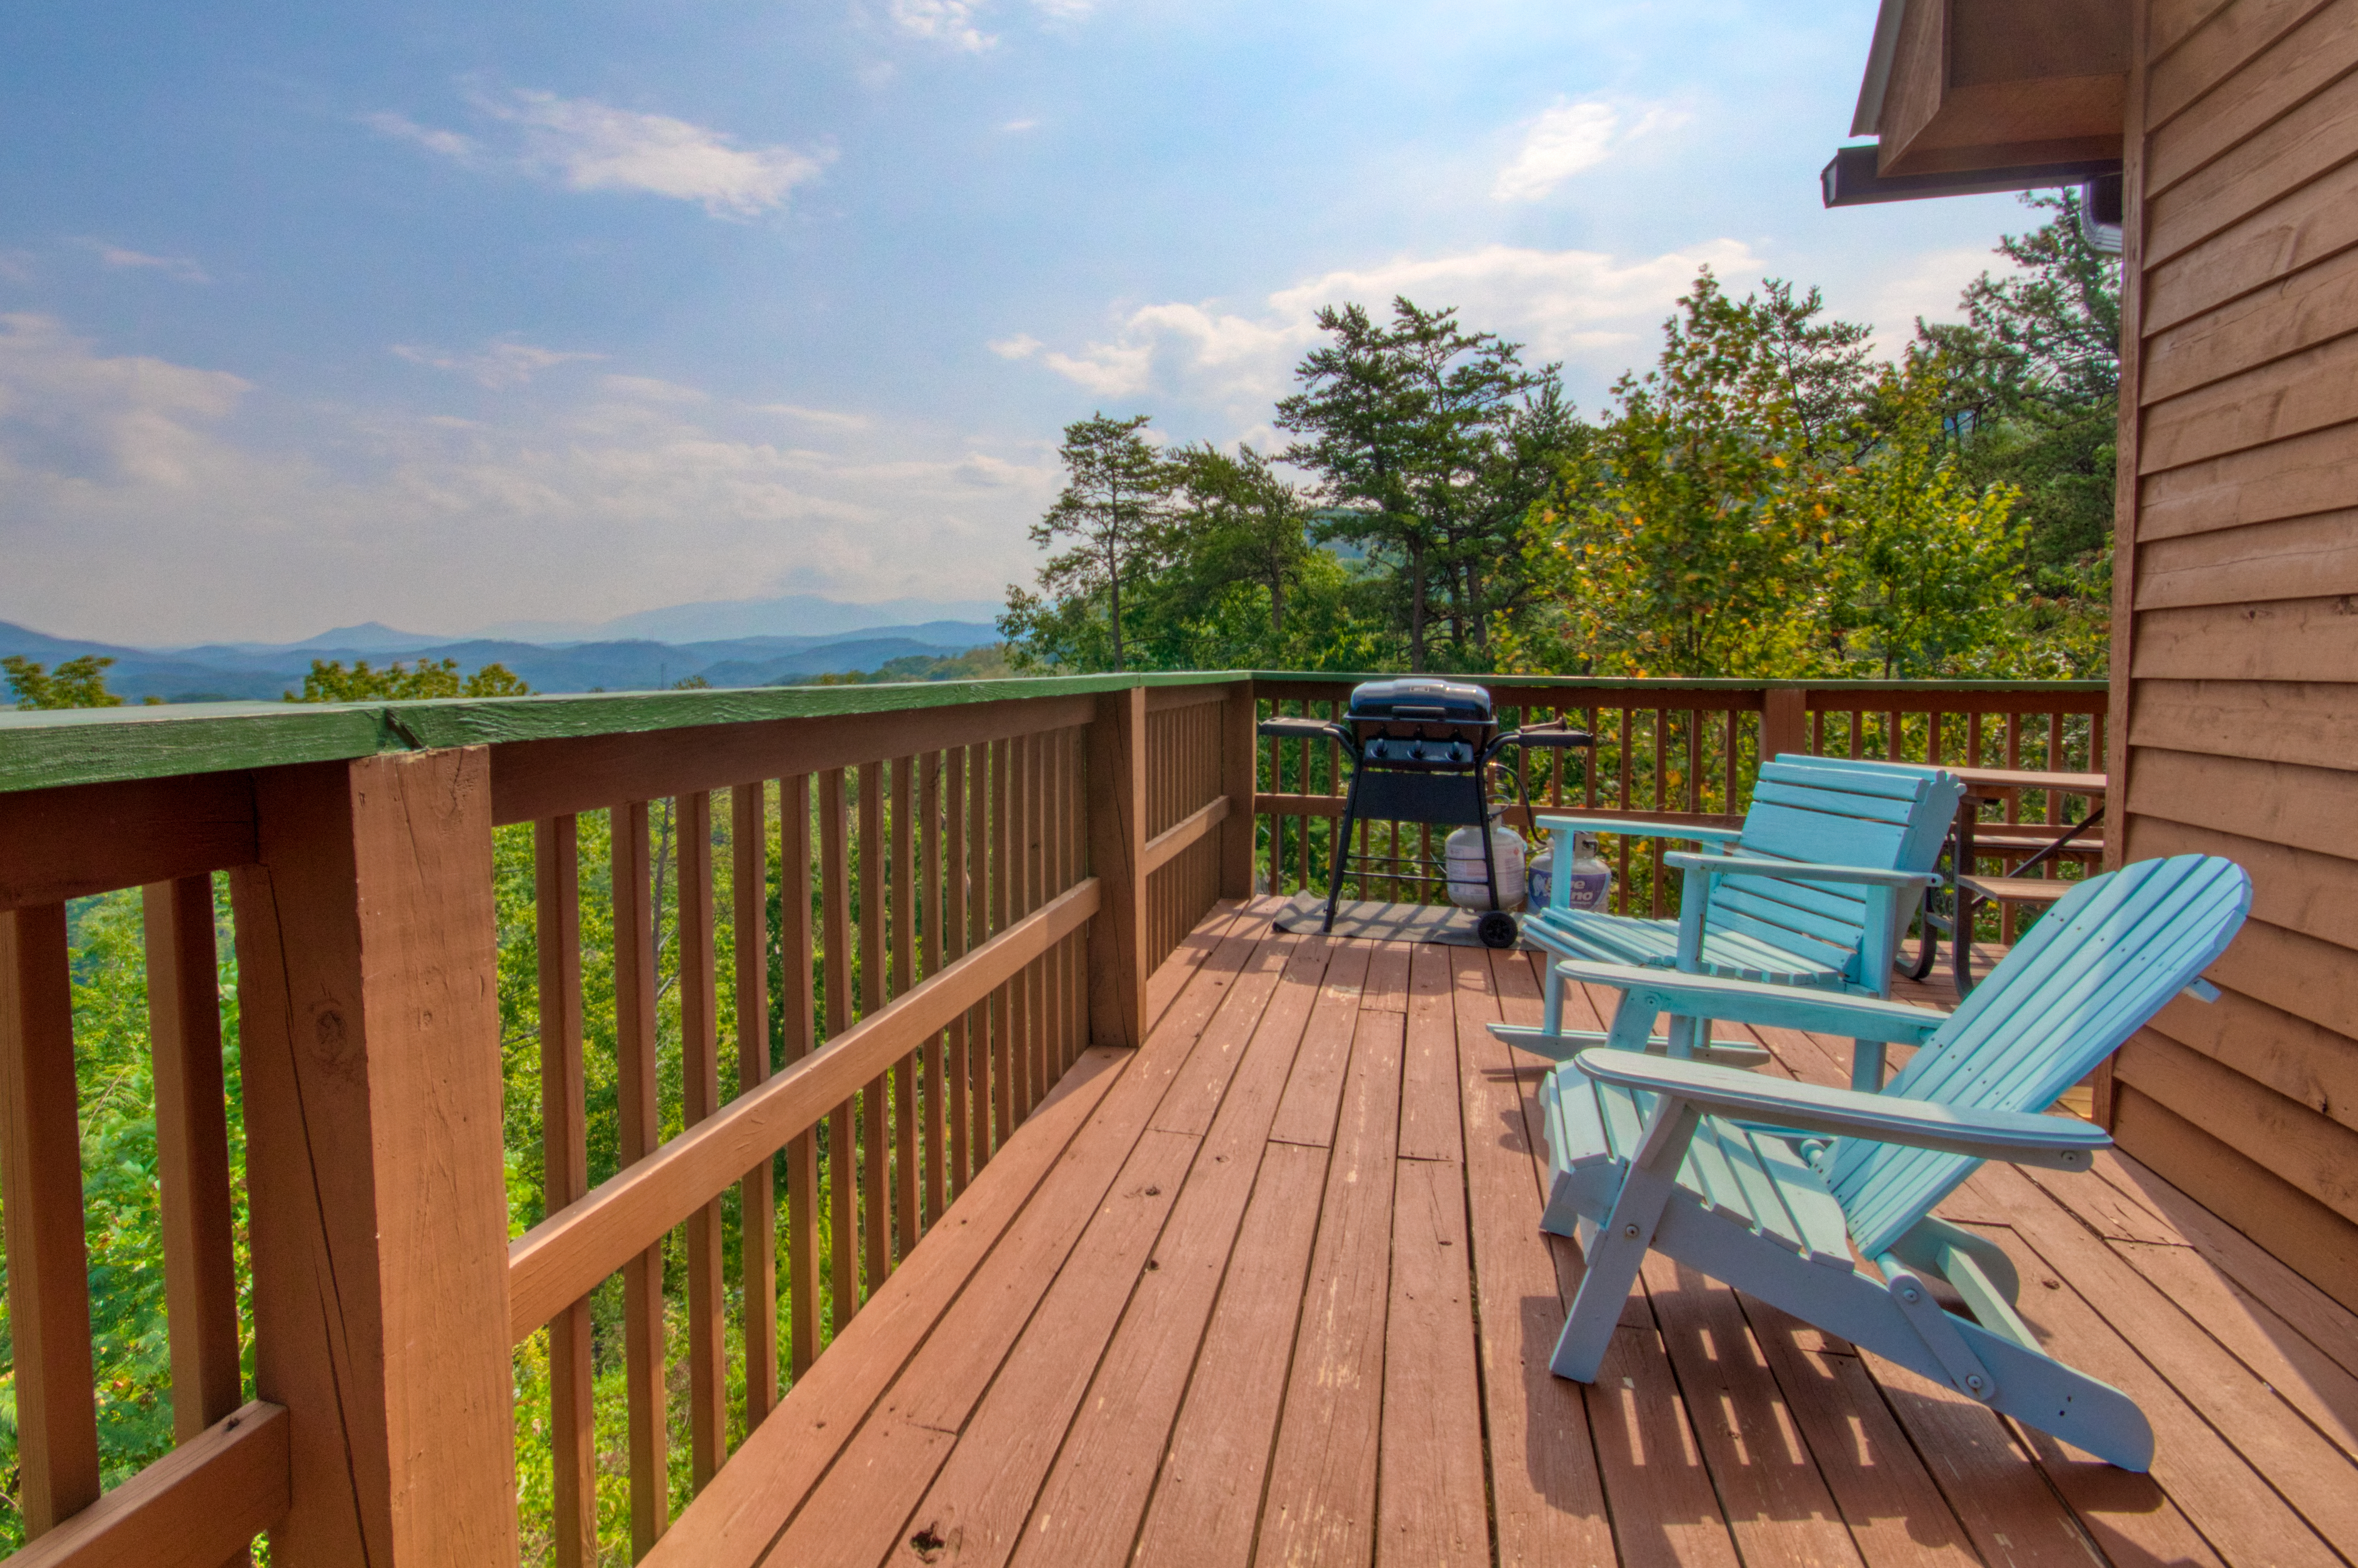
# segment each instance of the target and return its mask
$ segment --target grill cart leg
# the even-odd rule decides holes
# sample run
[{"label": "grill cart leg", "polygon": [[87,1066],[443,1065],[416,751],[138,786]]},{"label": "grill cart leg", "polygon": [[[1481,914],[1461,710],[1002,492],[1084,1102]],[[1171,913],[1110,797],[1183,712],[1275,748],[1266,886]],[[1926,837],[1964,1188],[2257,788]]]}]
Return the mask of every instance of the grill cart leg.
[{"label": "grill cart leg", "polygon": [[1355,767],[1341,828],[1330,871],[1330,890],[1322,933],[1330,934],[1336,913],[1345,870],[1350,859],[1350,849],[1356,818],[1359,774]]},{"label": "grill cart leg", "polygon": [[1502,909],[1498,885],[1493,845],[1489,828],[1488,809],[1481,764],[1477,764],[1472,777],[1477,812],[1477,832],[1480,837],[1490,909],[1476,919],[1476,936],[1486,946],[1503,949],[1512,946],[1520,933],[1512,915]]}]

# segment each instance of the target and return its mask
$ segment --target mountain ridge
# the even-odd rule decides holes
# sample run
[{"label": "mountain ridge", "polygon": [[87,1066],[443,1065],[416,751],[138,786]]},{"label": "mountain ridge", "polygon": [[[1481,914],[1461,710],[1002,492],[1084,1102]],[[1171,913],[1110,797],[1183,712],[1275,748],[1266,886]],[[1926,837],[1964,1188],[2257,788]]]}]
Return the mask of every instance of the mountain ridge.
[{"label": "mountain ridge", "polygon": [[[648,638],[622,638],[557,644],[491,638],[417,638],[372,622],[287,644],[224,643],[159,649],[55,637],[16,623],[0,621],[0,655],[17,654],[47,665],[85,656],[114,659],[107,673],[110,688],[134,701],[154,696],[167,701],[272,699],[298,687],[314,659],[406,663],[415,659],[454,659],[467,671],[492,662],[505,665],[538,692],[658,689],[719,671],[714,684],[773,685],[824,673],[874,671],[895,658],[957,654],[998,640],[989,623],[936,620],[914,624],[863,628],[817,635],[761,635],[675,643]],[[355,645],[330,645],[338,633],[360,633]]]}]

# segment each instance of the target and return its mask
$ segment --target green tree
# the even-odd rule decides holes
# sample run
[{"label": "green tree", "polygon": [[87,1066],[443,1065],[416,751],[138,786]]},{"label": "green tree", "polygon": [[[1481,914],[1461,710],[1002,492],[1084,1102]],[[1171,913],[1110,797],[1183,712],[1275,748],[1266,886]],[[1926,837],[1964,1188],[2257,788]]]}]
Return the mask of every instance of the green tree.
[{"label": "green tree", "polygon": [[1706,268],[1670,319],[1657,367],[1616,384],[1617,415],[1598,428],[1529,527],[1529,556],[1550,587],[1545,603],[1523,622],[1516,644],[1517,660],[1570,673],[1713,676],[1783,676],[1802,672],[1824,611],[1821,549],[1829,543],[1833,456],[1812,453],[1854,422],[1842,399],[1830,395],[1856,336],[1819,329],[1817,297],[1730,299]]},{"label": "green tree", "polygon": [[1284,640],[1287,597],[1315,553],[1308,538],[1308,509],[1298,489],[1280,476],[1264,455],[1240,444],[1234,457],[1207,443],[1180,450],[1169,463],[1178,501],[1170,549],[1199,611],[1238,583],[1255,585],[1266,593],[1271,643]]},{"label": "green tree", "polygon": [[121,707],[124,699],[107,689],[104,671],[117,662],[113,657],[88,655],[62,661],[51,672],[43,665],[16,654],[0,658],[0,664],[19,709],[51,710]]},{"label": "green tree", "polygon": [[408,666],[397,662],[377,670],[365,660],[356,660],[349,670],[339,661],[314,660],[305,677],[301,695],[284,693],[284,701],[310,703],[381,701],[458,697],[490,697],[530,695],[530,687],[502,665],[493,662],[463,677],[455,659],[420,660]]},{"label": "green tree", "polygon": [[1948,373],[1947,409],[1965,479],[1975,486],[2002,481],[2020,492],[2019,514],[2027,526],[2025,589],[2030,611],[2022,629],[2027,642],[2055,655],[2062,674],[2101,675],[2105,668],[2118,413],[2121,277],[2119,259],[2089,245],[2069,196],[2039,192],[2024,200],[2048,220],[2029,233],[2003,236],[1996,251],[2014,265],[2006,275],[1983,274],[1963,295],[1963,323],[1919,324],[1920,339],[1941,352]]},{"label": "green tree", "polygon": [[1965,477],[1956,449],[1945,438],[1935,356],[1911,350],[1905,365],[1887,371],[1879,391],[1892,420],[1888,436],[1865,462],[1844,469],[1832,490],[1840,546],[1823,553],[1829,584],[1829,614],[1836,644],[1854,642],[1885,678],[1924,678],[1958,674],[2001,639],[2017,594],[2026,528],[2011,516],[2017,492],[2000,481],[1976,487]]},{"label": "green tree", "polygon": [[1011,585],[1008,610],[1000,622],[1001,633],[1011,640],[1027,640],[1037,627],[1053,631],[1058,620],[1102,613],[1112,670],[1126,669],[1124,590],[1163,565],[1167,550],[1170,470],[1142,436],[1151,416],[1117,419],[1099,413],[1066,427],[1059,454],[1067,474],[1064,490],[1043,519],[1030,529],[1031,541],[1044,549],[1069,539],[1072,546],[1050,557],[1038,573],[1039,595]]},{"label": "green tree", "polygon": [[1426,310],[1400,297],[1386,325],[1356,303],[1323,308],[1316,323],[1332,340],[1307,354],[1294,373],[1302,389],[1278,404],[1276,425],[1300,438],[1281,455],[1316,474],[1326,510],[1316,526],[1320,538],[1354,541],[1393,569],[1412,670],[1428,668],[1436,604],[1459,661],[1487,659],[1492,612],[1516,596],[1488,586],[1489,572],[1519,568],[1513,543],[1523,507],[1489,504],[1501,492],[1502,456],[1521,451],[1524,468],[1544,468],[1546,441],[1527,438],[1569,431],[1553,364],[1534,372],[1520,364],[1520,345],[1458,326],[1455,309]]}]

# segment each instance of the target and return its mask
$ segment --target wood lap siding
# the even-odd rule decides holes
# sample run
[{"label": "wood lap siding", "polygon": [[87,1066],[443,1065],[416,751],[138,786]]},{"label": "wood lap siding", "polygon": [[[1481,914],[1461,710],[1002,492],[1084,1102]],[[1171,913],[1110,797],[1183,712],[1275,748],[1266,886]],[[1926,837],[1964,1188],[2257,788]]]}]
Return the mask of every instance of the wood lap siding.
[{"label": "wood lap siding", "polygon": [[2122,1148],[2218,1211],[2345,1304],[2358,1297],[2358,0],[2145,0],[2129,112],[2127,288],[2114,730],[2125,859],[2205,850],[2234,857],[2255,879],[2254,918],[2212,973],[2227,994],[2213,1007],[2181,1000],[2121,1052],[2114,1067],[2110,1114]]}]

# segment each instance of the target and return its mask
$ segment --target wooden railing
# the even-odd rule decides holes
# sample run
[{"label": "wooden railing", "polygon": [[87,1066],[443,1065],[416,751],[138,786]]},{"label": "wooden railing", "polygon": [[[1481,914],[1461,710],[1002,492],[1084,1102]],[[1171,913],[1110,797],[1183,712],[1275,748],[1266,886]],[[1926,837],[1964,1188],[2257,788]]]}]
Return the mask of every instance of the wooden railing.
[{"label": "wooden railing", "polygon": [[[1084,1048],[1139,1043],[1149,973],[1219,898],[1250,892],[1250,686],[1228,675],[284,709],[0,718],[0,1190],[5,1204],[24,1563],[237,1563],[265,1530],[275,1564],[586,1563],[644,1552],[922,1238]],[[69,902],[143,886],[175,1446],[101,1494]],[[225,872],[234,952],[234,1068],[225,1067],[213,875]],[[540,1170],[507,1170],[520,1127],[537,1122]],[[600,1421],[599,1392],[621,1360],[622,1411]],[[668,1387],[685,1337],[686,1390]]]},{"label": "wooden railing", "polygon": [[[1562,719],[1597,736],[1596,750],[1508,753],[1536,813],[1617,817],[1717,827],[1739,823],[1761,758],[1790,752],[2061,772],[2104,772],[2107,688],[2103,682],[1767,683],[1473,676],[1492,690],[1507,726]],[[1255,797],[1267,889],[1282,893],[1326,889],[1340,829],[1347,773],[1333,741],[1261,741]],[[1380,820],[1359,828],[1354,850],[1379,858],[1346,882],[1347,896],[1433,902],[1444,890],[1413,864],[1439,859],[1439,831]],[[1660,875],[1660,857],[1680,840],[1605,835],[1600,847],[1615,869],[1615,908],[1659,916],[1676,909],[1677,878]],[[1338,715],[1359,677],[1260,675],[1254,685],[1261,714]],[[2061,796],[2031,795],[2028,809],[2050,824],[2085,814]],[[2000,830],[1982,842],[1984,869],[2028,853]],[[2067,860],[2101,859],[2104,840],[2100,833],[2077,840]],[[2025,807],[2019,797],[2006,808],[2006,820],[2019,821]]]},{"label": "wooden railing", "polygon": [[[1084,1048],[1133,1046],[1144,1033],[1147,976],[1219,899],[1323,883],[1342,782],[1331,749],[1256,741],[1257,715],[1340,704],[1349,680],[1237,674],[308,708],[0,716],[0,1141],[23,1563],[233,1563],[266,1531],[273,1567],[607,1561],[643,1553],[936,1223]],[[1510,722],[1560,713],[1600,734],[1600,751],[1520,762],[1540,808],[1721,823],[1737,816],[1764,749],[2081,767],[2104,752],[2100,687],[1825,687],[1500,680]],[[172,1445],[135,1455],[101,1446],[77,1033],[92,977],[75,933],[103,894],[141,928],[169,1374],[160,1387],[102,1391],[169,1405]]]}]

